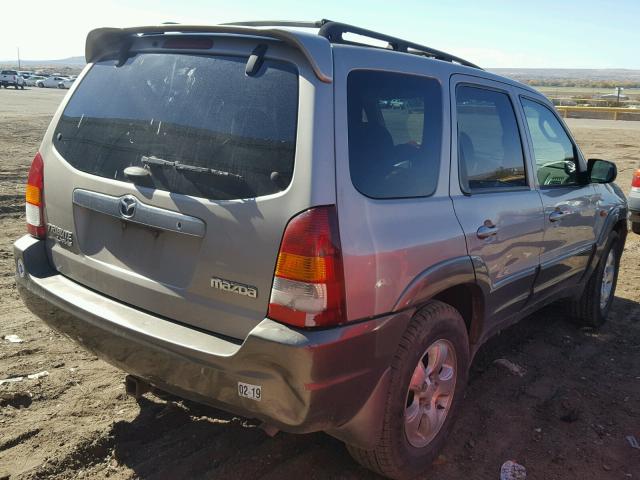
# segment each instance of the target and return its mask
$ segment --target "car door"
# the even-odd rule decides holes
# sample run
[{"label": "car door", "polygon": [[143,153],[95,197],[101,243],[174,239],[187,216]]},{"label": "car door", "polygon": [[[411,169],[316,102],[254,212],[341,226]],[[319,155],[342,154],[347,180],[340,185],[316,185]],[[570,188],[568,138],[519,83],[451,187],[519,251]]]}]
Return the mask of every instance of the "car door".
[{"label": "car door", "polygon": [[477,278],[488,293],[486,300],[486,317],[496,325],[522,309],[529,297],[539,263],[540,247],[543,236],[543,214],[541,201],[532,179],[532,170],[523,141],[523,125],[514,105],[517,99],[510,85],[474,77],[454,76],[452,80],[452,170],[450,190],[456,214],[464,231],[468,251],[474,260]]},{"label": "car door", "polygon": [[586,170],[586,165],[575,143],[552,107],[544,100],[522,95],[520,101],[527,127],[526,129],[531,156],[534,160],[535,179],[544,207],[544,238],[540,255],[541,268],[534,287],[534,292],[537,297],[545,297],[573,284],[577,283],[588,264],[595,240],[596,207],[594,187],[580,174]]}]

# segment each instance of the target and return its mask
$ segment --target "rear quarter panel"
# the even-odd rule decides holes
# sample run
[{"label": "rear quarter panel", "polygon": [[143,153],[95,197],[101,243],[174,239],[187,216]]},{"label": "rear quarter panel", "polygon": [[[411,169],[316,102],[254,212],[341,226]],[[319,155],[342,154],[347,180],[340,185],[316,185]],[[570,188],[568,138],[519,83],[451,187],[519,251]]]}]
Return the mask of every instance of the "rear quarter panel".
[{"label": "rear quarter panel", "polygon": [[445,260],[468,255],[462,230],[454,213],[448,189],[450,154],[449,143],[451,127],[448,102],[442,101],[443,117],[442,144],[438,185],[435,194],[430,197],[382,200],[369,198],[357,191],[350,178],[348,151],[347,98],[347,77],[350,71],[359,69],[382,70],[436,78],[441,86],[443,98],[448,98],[450,67],[446,63],[381,50],[334,46],[336,178],[336,193],[346,281],[347,311],[349,320],[365,318],[383,314],[392,310],[406,289],[428,268]]}]

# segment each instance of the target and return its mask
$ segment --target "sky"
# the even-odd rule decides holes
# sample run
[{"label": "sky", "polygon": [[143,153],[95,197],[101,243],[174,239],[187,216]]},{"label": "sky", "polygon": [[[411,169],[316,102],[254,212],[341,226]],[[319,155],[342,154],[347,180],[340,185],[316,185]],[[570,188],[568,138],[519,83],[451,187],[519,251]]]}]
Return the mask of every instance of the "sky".
[{"label": "sky", "polygon": [[595,0],[456,0],[359,1],[327,0],[316,2],[285,0],[260,1],[256,0],[73,0],[53,1],[31,0],[27,2],[9,2],[1,8],[0,33],[0,60],[14,60],[19,46],[21,58],[29,60],[48,60],[83,55],[86,35],[91,29],[105,26],[118,27],[157,24],[168,21],[201,24],[215,24],[229,21],[275,19],[312,20],[327,18],[364,27],[400,37],[454,54],[487,68],[621,68],[640,69],[640,32],[637,24],[640,14],[640,0],[619,0],[615,3]]}]

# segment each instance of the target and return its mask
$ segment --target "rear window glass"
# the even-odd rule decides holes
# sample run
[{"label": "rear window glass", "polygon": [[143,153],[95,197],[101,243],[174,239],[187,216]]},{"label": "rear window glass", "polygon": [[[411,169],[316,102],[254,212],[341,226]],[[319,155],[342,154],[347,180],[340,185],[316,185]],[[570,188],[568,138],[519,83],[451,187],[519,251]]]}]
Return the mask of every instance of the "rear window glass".
[{"label": "rear window glass", "polygon": [[437,185],[441,151],[442,121],[442,102],[440,85],[435,79],[395,73],[358,70],[350,73],[348,77],[348,117],[349,163],[352,183],[364,195],[374,198],[396,198],[426,196],[433,194]]},{"label": "rear window glass", "polygon": [[289,185],[293,173],[298,103],[298,77],[295,65],[266,59],[256,76],[245,75],[246,58],[239,57],[149,53],[136,55],[119,68],[113,60],[96,63],[86,75],[66,107],[54,135],[54,146],[72,166],[85,172],[122,181],[130,181],[123,172],[127,167],[136,166],[148,169],[150,186],[171,192],[213,199],[233,199],[263,196],[283,190]]}]

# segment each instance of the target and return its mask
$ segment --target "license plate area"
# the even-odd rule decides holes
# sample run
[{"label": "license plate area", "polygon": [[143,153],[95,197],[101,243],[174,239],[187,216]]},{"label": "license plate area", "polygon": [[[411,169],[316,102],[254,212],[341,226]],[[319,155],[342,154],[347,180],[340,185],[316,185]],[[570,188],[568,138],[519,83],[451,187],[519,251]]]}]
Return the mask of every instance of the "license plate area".
[{"label": "license plate area", "polygon": [[262,396],[261,393],[261,386],[257,385],[247,384],[249,383],[238,382],[238,394],[240,397],[247,398],[252,399],[250,400],[260,401]]}]

